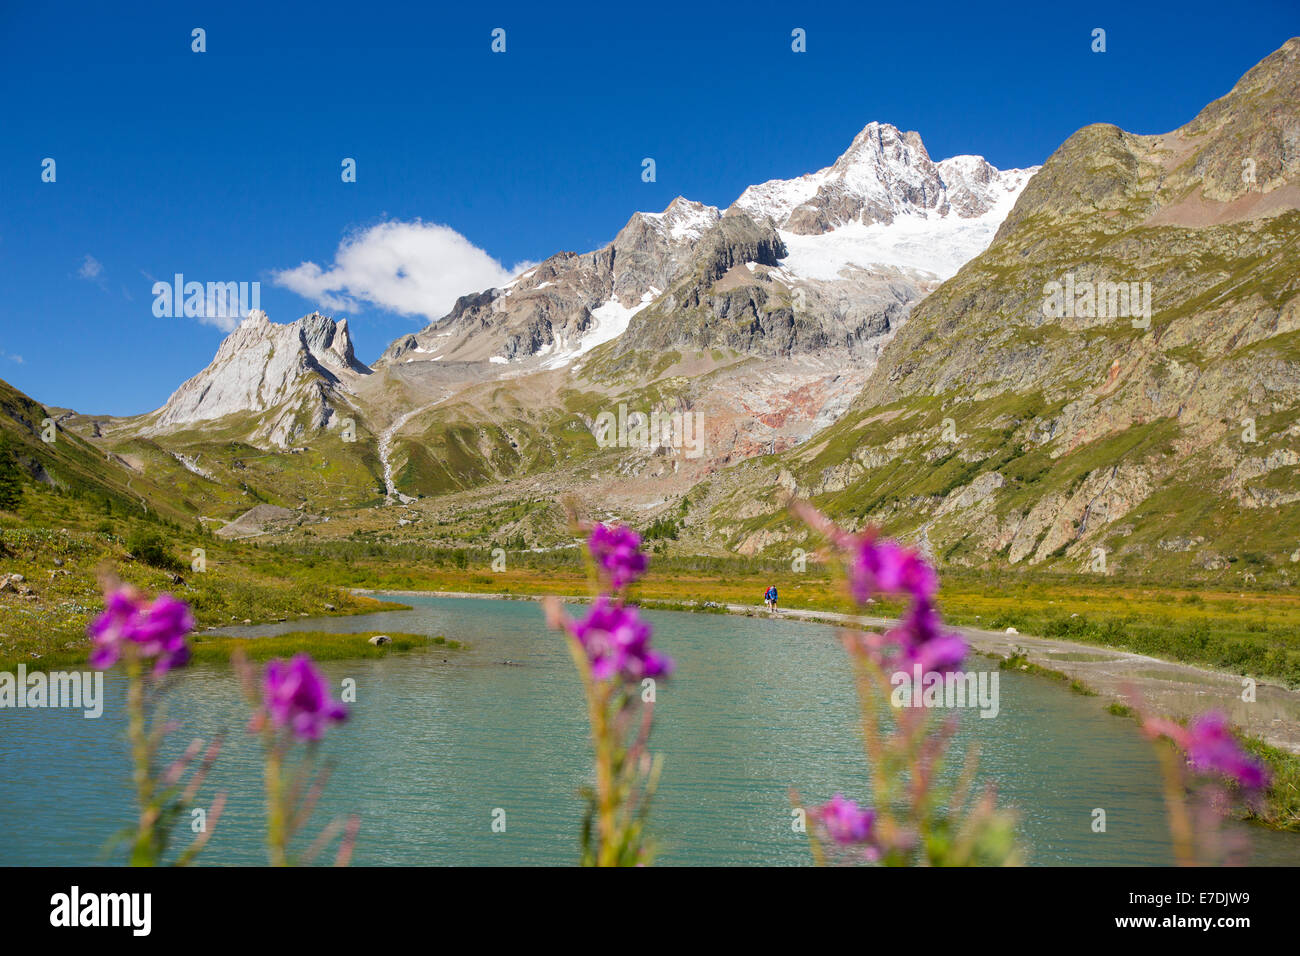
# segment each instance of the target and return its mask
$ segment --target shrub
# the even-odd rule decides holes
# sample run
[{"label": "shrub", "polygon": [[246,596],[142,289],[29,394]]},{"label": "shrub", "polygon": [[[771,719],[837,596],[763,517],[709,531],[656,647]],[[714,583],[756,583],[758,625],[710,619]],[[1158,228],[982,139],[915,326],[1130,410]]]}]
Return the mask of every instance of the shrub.
[{"label": "shrub", "polygon": [[153,567],[178,573],[184,567],[169,549],[168,544],[156,531],[140,528],[132,530],[126,541],[126,548],[138,561]]}]

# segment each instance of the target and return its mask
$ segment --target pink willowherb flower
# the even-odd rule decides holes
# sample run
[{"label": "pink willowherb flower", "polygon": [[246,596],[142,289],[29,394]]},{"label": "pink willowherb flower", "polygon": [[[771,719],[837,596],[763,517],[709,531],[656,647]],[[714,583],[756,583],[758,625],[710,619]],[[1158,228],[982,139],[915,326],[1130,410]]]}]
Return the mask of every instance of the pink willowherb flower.
[{"label": "pink willowherb flower", "polygon": [[869,858],[876,855],[874,826],[876,815],[874,809],[860,807],[853,801],[846,798],[839,792],[830,801],[814,810],[814,817],[820,821],[828,836],[835,842],[844,846],[862,846],[867,849]]},{"label": "pink willowherb flower", "polygon": [[596,523],[591,530],[587,542],[589,550],[601,573],[608,581],[613,590],[618,591],[639,579],[646,571],[649,559],[640,551],[641,540],[638,534],[625,526],[612,526]]},{"label": "pink willowherb flower", "polygon": [[855,600],[862,605],[877,594],[910,594],[914,600],[927,601],[933,597],[937,589],[937,575],[917,552],[905,548],[892,540],[881,540],[869,533],[849,539],[852,561],[850,572],[850,586]]},{"label": "pink willowherb flower", "polygon": [[159,675],[188,663],[190,652],[186,637],[194,630],[195,621],[188,605],[168,594],[161,594],[151,602],[130,586],[122,586],[106,594],[104,611],[86,629],[94,644],[88,663],[96,669],[106,669],[113,666],[129,645],[131,650],[141,658],[154,661],[154,672]]},{"label": "pink willowherb flower", "polygon": [[856,637],[854,643],[873,658],[881,668],[911,667],[919,662],[925,671],[947,672],[960,667],[968,651],[966,641],[956,633],[945,631],[934,601],[938,588],[938,575],[921,554],[894,541],[880,538],[874,528],[858,533],[846,532],[815,508],[805,502],[793,502],[792,509],[809,527],[826,536],[847,561],[850,593],[860,607],[879,595],[907,595],[910,603],[899,624],[884,635],[869,634]]},{"label": "pink willowherb flower", "polygon": [[264,698],[267,715],[274,727],[288,727],[298,739],[313,741],[319,740],[328,724],[341,722],[347,718],[347,708],[331,699],[326,681],[314,667],[309,655],[301,652],[288,662],[278,659],[270,661],[266,668],[263,684]]},{"label": "pink willowherb flower", "polygon": [[584,650],[591,665],[592,676],[600,681],[616,677],[626,682],[637,681],[647,677],[663,677],[671,673],[673,666],[671,659],[650,647],[651,626],[640,618],[635,607],[612,603],[605,594],[596,599],[585,618],[577,622],[568,622],[567,627]]},{"label": "pink willowherb flower", "polygon": [[1166,736],[1185,752],[1189,764],[1199,773],[1216,773],[1226,777],[1249,789],[1257,789],[1268,785],[1269,775],[1263,765],[1249,756],[1242,750],[1230,731],[1226,718],[1221,712],[1212,711],[1195,718],[1185,727],[1164,718],[1149,718],[1143,722],[1143,730],[1151,737]]},{"label": "pink willowherb flower", "polygon": [[943,673],[959,668],[968,652],[967,642],[960,635],[944,630],[942,620],[933,602],[939,584],[937,575],[920,554],[893,541],[877,539],[872,531],[861,535],[840,535],[837,542],[850,555],[849,584],[854,598],[860,605],[876,595],[906,594],[911,600],[899,624],[882,637],[868,636],[861,643],[884,668],[909,667],[919,662],[924,670]]}]

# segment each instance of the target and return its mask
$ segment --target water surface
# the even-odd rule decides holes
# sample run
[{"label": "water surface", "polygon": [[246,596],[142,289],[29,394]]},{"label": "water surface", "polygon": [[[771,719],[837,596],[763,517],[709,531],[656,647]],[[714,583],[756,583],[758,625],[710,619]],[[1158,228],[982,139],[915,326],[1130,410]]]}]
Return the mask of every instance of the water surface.
[{"label": "water surface", "polygon": [[[229,633],[264,635],[304,629],[350,632],[386,629],[444,635],[470,643],[466,650],[429,649],[367,661],[329,661],[321,665],[333,684],[354,678],[358,696],[351,721],[331,733],[321,752],[336,768],[311,832],[339,813],[358,812],[363,820],[355,861],[360,864],[565,864],[574,862],[581,807],[576,791],[587,781],[590,763],[581,688],[560,637],[544,627],[540,605],[531,602],[401,596],[414,610],[233,629]],[[649,611],[659,644],[677,659],[678,674],[659,687],[654,748],[665,756],[664,774],[653,815],[663,863],[731,865],[802,864],[809,860],[804,836],[791,832],[788,790],[794,786],[811,803],[837,792],[867,798],[848,662],[830,627],[789,621]],[[965,712],[955,751],[978,743],[982,777],[1019,810],[1031,864],[1163,864],[1172,862],[1155,759],[1132,721],[1108,715],[1100,699],[1078,696],[1045,679],[1003,672],[999,717],[986,720]],[[110,674],[104,717],[90,721],[71,711],[0,710],[0,862],[11,864],[91,864],[108,838],[131,818],[120,678]],[[247,716],[228,667],[200,666],[185,672],[169,695],[169,713],[183,723],[172,745],[225,728],[228,740],[206,791],[229,790],[228,809],[202,859],[207,864],[261,863],[263,815],[258,747],[243,731]],[[1300,837],[1251,828],[1256,862],[1300,864]],[[1107,833],[1092,833],[1092,811],[1099,806],[1107,813]],[[505,811],[506,832],[492,832],[493,811]]]}]

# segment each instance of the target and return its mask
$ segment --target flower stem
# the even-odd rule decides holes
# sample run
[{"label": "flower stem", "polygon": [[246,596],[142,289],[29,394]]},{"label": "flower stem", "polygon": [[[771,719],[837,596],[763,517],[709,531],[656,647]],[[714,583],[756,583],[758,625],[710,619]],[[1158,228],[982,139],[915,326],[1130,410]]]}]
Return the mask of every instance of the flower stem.
[{"label": "flower stem", "polygon": [[270,865],[277,867],[287,866],[285,815],[282,774],[283,762],[281,748],[270,731],[266,753],[265,782],[267,800],[268,820],[267,839]]},{"label": "flower stem", "polygon": [[1182,769],[1183,755],[1173,747],[1161,744],[1156,747],[1161,763],[1165,800],[1169,813],[1169,822],[1176,862],[1181,866],[1196,866],[1193,832],[1184,794],[1185,789]]},{"label": "flower stem", "polygon": [[614,742],[611,737],[608,714],[609,689],[599,682],[591,681],[590,710],[595,748],[598,804],[598,843],[597,866],[616,866],[618,861],[618,849],[616,816],[617,810],[614,775]]},{"label": "flower stem", "polygon": [[151,775],[151,747],[146,728],[143,669],[140,661],[134,653],[127,652],[126,657],[126,668],[128,680],[127,702],[128,718],[128,737],[133,763],[133,781],[135,786],[138,810],[138,824],[130,860],[132,866],[156,866],[156,842],[154,828],[156,813],[153,806],[153,783]]}]

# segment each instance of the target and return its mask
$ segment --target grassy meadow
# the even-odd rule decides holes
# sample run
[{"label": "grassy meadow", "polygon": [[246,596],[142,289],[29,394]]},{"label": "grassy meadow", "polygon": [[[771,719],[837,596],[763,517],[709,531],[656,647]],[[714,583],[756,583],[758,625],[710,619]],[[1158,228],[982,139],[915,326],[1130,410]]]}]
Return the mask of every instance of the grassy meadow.
[{"label": "grassy meadow", "polygon": [[[0,592],[0,667],[22,661],[74,658],[87,650],[84,628],[99,606],[98,574],[107,570],[146,590],[171,592],[191,603],[201,628],[371,611],[381,603],[347,589],[459,591],[519,595],[586,595],[591,582],[578,547],[542,552],[506,549],[505,570],[493,571],[492,549],[448,549],[407,542],[303,538],[275,543],[222,541],[198,524],[190,527],[152,515],[107,513],[95,501],[29,485],[18,512],[0,512],[0,574],[20,572],[34,595]],[[1294,590],[1210,591],[1157,582],[1061,575],[949,570],[943,574],[942,611],[951,623],[1097,644],[1251,675],[1300,687],[1300,594]],[[759,605],[767,584],[777,584],[783,608],[848,611],[839,582],[828,567],[810,561],[798,574],[788,563],[759,558],[691,556],[672,552],[671,546],[653,557],[650,573],[637,587],[638,597],[676,604],[715,602]],[[195,549],[202,549],[205,571],[194,571]],[[889,617],[901,609],[882,602],[878,613]]]}]

